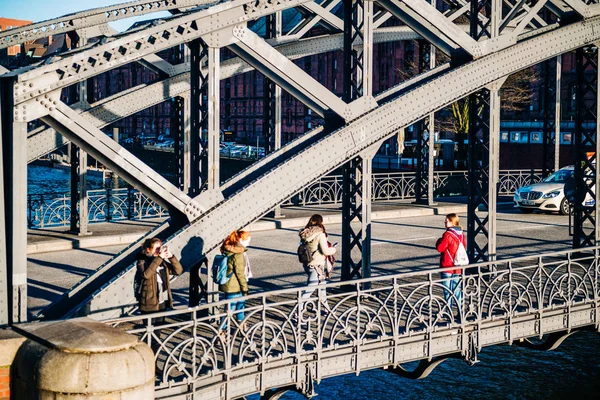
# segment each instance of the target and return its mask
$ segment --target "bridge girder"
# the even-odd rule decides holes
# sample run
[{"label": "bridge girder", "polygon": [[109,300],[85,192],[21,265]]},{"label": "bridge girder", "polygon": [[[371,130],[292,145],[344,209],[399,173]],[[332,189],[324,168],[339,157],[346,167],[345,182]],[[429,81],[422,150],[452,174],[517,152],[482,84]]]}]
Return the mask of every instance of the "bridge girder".
[{"label": "bridge girder", "polygon": [[[174,97],[189,95],[190,85],[189,65],[186,65],[183,72],[148,85],[144,84],[124,91],[94,104],[88,110],[80,110],[83,117],[88,120],[96,127],[100,129],[154,105]],[[297,42],[275,47],[277,51],[292,60],[323,52],[333,51],[343,47],[343,38],[341,34],[312,38]],[[50,128],[42,131],[36,131],[28,136],[28,163],[68,143],[69,140]],[[409,28],[405,27],[381,28],[374,32],[374,43],[380,43],[399,40],[412,40],[420,37]],[[253,70],[251,66],[238,57],[221,62],[221,78],[224,79]]]},{"label": "bridge girder", "polygon": [[[472,92],[510,73],[533,63],[528,54],[514,55],[514,49],[529,46],[538,39],[527,35],[517,36],[519,25],[523,31],[536,18],[535,8],[511,13],[511,19],[504,19],[504,25],[511,28],[501,40],[496,37],[474,43],[464,39],[464,33],[451,24],[457,14],[447,17],[431,8],[410,1],[411,6],[408,21],[417,21],[411,26],[429,35],[437,28],[430,23],[422,23],[431,15],[434,22],[449,28],[448,40],[441,46],[452,47],[452,43],[460,43],[457,47],[470,49],[469,54],[484,61],[481,65],[476,61],[465,67],[471,73],[459,77],[465,68],[450,70],[442,67],[419,81],[420,87],[401,85],[408,93],[397,96],[404,91],[394,87],[381,98],[392,100],[317,142],[315,133],[307,136],[312,139],[298,142],[290,147],[296,152],[293,157],[282,161],[282,152],[277,152],[247,176],[256,179],[244,191],[235,183],[228,187],[228,198],[173,238],[175,253],[192,252],[189,263],[196,263],[232,229],[241,227],[257,218],[309,182],[378,143],[402,127],[414,122],[416,117],[420,117]],[[114,154],[122,152],[99,136],[97,128],[81,119],[77,113],[60,103],[55,104],[61,111],[35,106],[34,115],[19,107],[27,102],[43,103],[45,96],[55,96],[60,89],[129,62],[136,61],[163,49],[201,37],[208,38],[215,33],[283,9],[309,3],[301,0],[261,4],[244,0],[239,0],[184,14],[160,25],[129,33],[108,42],[80,51],[73,52],[52,63],[6,75],[10,78],[16,76],[14,88],[18,94],[14,96],[16,121],[22,123],[33,118],[45,118],[54,125],[60,120],[61,130],[67,125],[74,125],[74,129],[66,129],[66,133],[89,149],[97,145]],[[206,194],[190,199],[162,182],[152,183],[153,177],[144,177],[139,172],[145,169],[132,157],[131,162],[138,172],[127,172],[127,156],[115,162],[105,157],[108,165],[114,164],[117,170],[132,178],[161,202],[187,214],[191,221],[199,215],[189,211],[189,205],[201,212],[200,204],[215,204],[221,201],[218,195],[206,203],[202,202]],[[555,44],[537,44],[545,52],[534,57],[539,63],[548,53],[559,54],[587,43],[581,39],[598,40],[593,32],[585,31],[597,23],[596,18],[587,18],[588,25],[572,32],[575,40],[562,42],[562,49]],[[562,33],[578,24],[559,29],[555,26],[545,27],[539,37],[556,34],[561,37]],[[245,213],[239,202],[247,201],[254,206],[251,212]],[[131,278],[129,271],[112,283],[122,284]],[[195,236],[207,239],[193,245],[184,246]],[[228,45],[233,35],[228,35],[215,46]],[[492,71],[484,71],[487,63],[501,66]],[[305,167],[310,172],[301,178],[296,171]],[[273,167],[275,159],[281,163],[276,172],[266,170]],[[118,295],[107,303],[122,302]],[[390,103],[401,108],[402,112],[389,108]],[[456,91],[457,82],[463,83],[461,90]],[[277,194],[273,193],[274,188],[284,188]],[[442,86],[444,90],[432,86],[433,82]],[[110,284],[105,292],[114,290]],[[276,51],[267,47],[267,53]],[[208,224],[212,228],[198,226]],[[479,13],[475,19],[482,20]],[[223,222],[225,216],[231,221]],[[516,46],[506,47],[516,42]]]},{"label": "bridge girder", "polygon": [[[399,128],[415,122],[429,113],[492,83],[511,73],[600,39],[600,18],[592,18],[583,23],[576,23],[528,40],[455,69],[429,81],[387,103],[382,105],[355,121],[304,148],[298,153],[285,159],[276,170],[272,170],[268,162],[282,156],[283,149],[264,160],[264,168],[259,168],[252,182],[244,187],[228,187],[229,193],[225,200],[170,238],[169,245],[178,256],[185,247],[187,265],[193,265],[199,262],[205,254],[214,249],[229,232],[244,227],[258,218],[301,188],[378,142],[394,134]],[[108,317],[104,311],[116,308],[116,293],[126,293],[133,277],[133,269],[129,269],[92,297],[85,305],[86,311],[97,313],[97,317]],[[533,51],[542,47],[546,49],[544,53]],[[493,64],[496,68],[484,68]]]}]

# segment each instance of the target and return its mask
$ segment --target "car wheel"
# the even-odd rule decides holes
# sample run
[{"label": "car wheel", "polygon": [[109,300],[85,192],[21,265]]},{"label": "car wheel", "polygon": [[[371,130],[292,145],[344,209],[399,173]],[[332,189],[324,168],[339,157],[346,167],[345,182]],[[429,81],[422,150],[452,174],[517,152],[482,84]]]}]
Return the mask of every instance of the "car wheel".
[{"label": "car wheel", "polygon": [[519,207],[519,208],[522,213],[529,214],[533,212],[535,210],[530,208]]},{"label": "car wheel", "polygon": [[562,215],[568,215],[570,210],[570,205],[567,199],[565,198],[561,201],[559,213]]}]

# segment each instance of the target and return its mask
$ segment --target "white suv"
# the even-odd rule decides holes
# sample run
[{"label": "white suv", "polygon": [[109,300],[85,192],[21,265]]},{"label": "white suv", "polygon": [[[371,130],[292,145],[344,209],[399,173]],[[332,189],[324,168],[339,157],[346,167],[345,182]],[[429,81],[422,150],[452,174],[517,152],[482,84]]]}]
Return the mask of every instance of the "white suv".
[{"label": "white suv", "polygon": [[573,165],[562,168],[550,175],[540,182],[522,187],[517,190],[513,198],[515,205],[524,213],[530,213],[535,210],[557,212],[563,215],[569,214],[569,203],[565,196],[564,189],[565,183],[575,174]]}]

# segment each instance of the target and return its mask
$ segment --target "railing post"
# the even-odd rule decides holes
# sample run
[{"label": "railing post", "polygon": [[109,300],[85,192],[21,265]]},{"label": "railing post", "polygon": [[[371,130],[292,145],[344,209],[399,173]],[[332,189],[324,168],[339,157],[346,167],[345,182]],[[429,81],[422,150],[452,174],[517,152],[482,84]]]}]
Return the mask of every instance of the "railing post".
[{"label": "railing post", "polygon": [[129,185],[127,185],[127,218],[128,220],[132,220],[133,216],[132,210],[133,204],[132,198],[133,200],[132,192],[133,188]]},{"label": "railing post", "polygon": [[111,191],[113,189],[107,188],[106,191],[106,221],[109,222],[110,222],[112,218],[111,211],[111,204],[112,200]]}]

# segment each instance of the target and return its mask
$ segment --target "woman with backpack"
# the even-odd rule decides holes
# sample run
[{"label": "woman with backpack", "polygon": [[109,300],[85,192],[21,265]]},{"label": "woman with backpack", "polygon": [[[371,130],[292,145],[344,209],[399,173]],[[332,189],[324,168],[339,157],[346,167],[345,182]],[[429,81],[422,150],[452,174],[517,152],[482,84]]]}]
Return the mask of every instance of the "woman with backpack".
[{"label": "woman with backpack", "polygon": [[[248,280],[251,276],[250,264],[246,252],[251,240],[251,236],[249,232],[241,230],[239,231],[233,231],[224,241],[220,249],[222,254],[227,257],[227,277],[229,278],[226,283],[219,285],[219,291],[224,292],[224,300],[237,299],[248,294]],[[230,311],[241,310],[245,309],[245,300],[236,300],[229,303]],[[242,331],[246,331],[246,326],[243,321],[245,316],[243,311],[241,311],[235,314],[236,318],[240,325]],[[223,324],[222,329],[226,329],[226,324]],[[224,330],[220,333],[224,334]]]},{"label": "woman with backpack", "polygon": [[147,314],[166,310],[173,307],[172,295],[170,285],[170,275],[180,275],[183,269],[178,259],[169,251],[168,247],[163,246],[161,239],[157,238],[153,238],[144,240],[141,250],[136,259],[136,297],[138,301],[141,314]]},{"label": "woman with backpack", "polygon": [[[303,264],[304,269],[308,277],[307,282],[307,286],[316,286],[326,280],[327,272],[327,267],[326,265],[327,257],[335,254],[336,250],[334,246],[329,247],[326,230],[323,224],[323,219],[321,215],[315,213],[309,220],[306,226],[299,233],[302,244],[307,244],[307,249],[309,256],[309,262]],[[302,298],[309,298],[315,290],[311,290],[307,290],[302,294]]]},{"label": "woman with backpack", "polygon": [[458,266],[463,262],[457,262],[457,254],[461,243],[463,247],[462,253],[466,247],[466,239],[459,222],[459,218],[456,213],[446,214],[444,223],[446,230],[440,239],[437,240],[436,247],[438,252],[440,252],[440,267],[444,269],[441,274],[442,282],[446,289],[444,292],[444,297],[448,304],[449,309],[452,309],[453,300],[455,297],[460,311],[461,307],[461,282],[462,269]]}]

